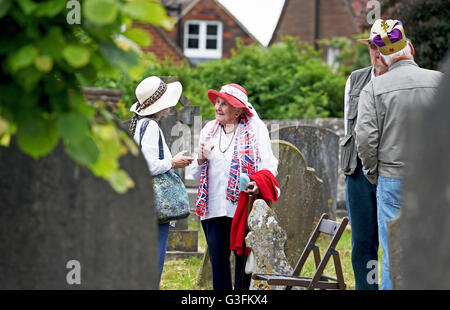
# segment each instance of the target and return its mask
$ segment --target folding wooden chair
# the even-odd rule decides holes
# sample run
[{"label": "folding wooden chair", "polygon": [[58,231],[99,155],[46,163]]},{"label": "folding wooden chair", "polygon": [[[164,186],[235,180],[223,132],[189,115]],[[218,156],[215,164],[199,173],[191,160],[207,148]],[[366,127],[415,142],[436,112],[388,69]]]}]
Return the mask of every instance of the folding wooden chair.
[{"label": "folding wooden chair", "polygon": [[[307,287],[309,290],[318,288],[321,289],[336,289],[345,290],[346,286],[343,275],[339,254],[335,248],[343,233],[348,223],[348,217],[344,218],[341,223],[330,220],[328,220],[328,215],[324,213],[321,217],[298,261],[292,275],[270,274],[253,274],[252,279],[266,281],[270,285],[287,285],[286,290],[290,290],[294,286]],[[313,252],[316,269],[313,277],[300,277],[301,271],[311,251]],[[324,256],[321,260],[319,248],[315,244],[321,232],[333,236]],[[336,274],[336,278],[323,274],[325,268],[331,256],[333,257]]]}]

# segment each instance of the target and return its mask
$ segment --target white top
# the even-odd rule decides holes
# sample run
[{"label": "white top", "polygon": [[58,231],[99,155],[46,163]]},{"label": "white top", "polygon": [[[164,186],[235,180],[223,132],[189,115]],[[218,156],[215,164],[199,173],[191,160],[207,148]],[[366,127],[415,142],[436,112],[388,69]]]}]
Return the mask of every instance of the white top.
[{"label": "white top", "polygon": [[[347,118],[349,106],[349,94],[351,87],[351,80],[349,75],[345,86],[344,103],[344,121],[345,135],[347,135]],[[372,66],[371,75],[371,80],[373,80],[375,78],[374,69]]]},{"label": "white top", "polygon": [[[231,135],[228,139],[220,126],[209,142],[211,146],[214,145],[214,148],[210,154],[209,158],[208,173],[208,207],[209,213],[201,217],[201,220],[222,216],[233,217],[236,210],[237,205],[226,199],[226,193],[230,171],[230,167],[234,150],[234,143],[231,138],[236,139]],[[273,154],[268,130],[266,126],[260,119],[250,117],[249,121],[255,130],[259,153],[260,161],[258,165],[258,170],[267,169],[275,176],[277,175],[278,160]],[[215,120],[207,123],[201,131],[199,140],[199,144],[203,142],[215,123]],[[197,154],[191,166],[193,178],[198,180],[200,179],[201,169],[197,162]],[[222,137],[220,146],[219,148],[220,132],[222,130]],[[221,153],[220,149],[225,152]],[[230,143],[230,147],[226,149]]]},{"label": "white top", "polygon": [[[142,146],[141,151],[145,158],[151,175],[153,176],[164,173],[171,169],[172,165],[171,161],[172,157],[170,150],[165,141],[165,138],[156,121],[150,120],[147,127],[142,139]],[[137,122],[136,129],[134,136],[134,139],[139,146],[140,133],[140,129],[143,123],[146,118],[142,118]],[[163,142],[164,156],[164,160],[159,160],[159,136],[160,132]]]}]

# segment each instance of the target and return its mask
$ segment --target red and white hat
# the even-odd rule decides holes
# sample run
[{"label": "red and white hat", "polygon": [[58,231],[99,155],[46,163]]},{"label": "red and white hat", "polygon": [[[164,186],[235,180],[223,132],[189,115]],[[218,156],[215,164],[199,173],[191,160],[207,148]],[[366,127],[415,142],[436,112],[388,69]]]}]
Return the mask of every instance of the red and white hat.
[{"label": "red and white hat", "polygon": [[229,104],[237,108],[243,108],[245,112],[248,116],[254,116],[254,110],[252,106],[248,101],[247,91],[240,85],[231,83],[226,85],[222,86],[220,92],[213,89],[208,90],[208,97],[213,104],[215,105],[217,97],[221,98]]}]

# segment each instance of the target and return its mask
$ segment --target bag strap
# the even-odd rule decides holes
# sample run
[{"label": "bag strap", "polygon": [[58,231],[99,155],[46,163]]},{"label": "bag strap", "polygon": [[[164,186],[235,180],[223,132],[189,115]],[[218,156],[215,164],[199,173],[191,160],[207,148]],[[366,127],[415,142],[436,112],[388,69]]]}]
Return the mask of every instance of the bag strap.
[{"label": "bag strap", "polygon": [[[156,120],[148,118],[147,118],[142,125],[140,129],[140,134],[139,145],[142,150],[142,139],[149,123],[151,119],[152,120],[156,122]],[[160,130],[159,131],[159,139],[158,143],[159,147],[159,160],[163,160],[164,158],[164,151],[162,138]],[[159,125],[158,128],[159,130]]]}]

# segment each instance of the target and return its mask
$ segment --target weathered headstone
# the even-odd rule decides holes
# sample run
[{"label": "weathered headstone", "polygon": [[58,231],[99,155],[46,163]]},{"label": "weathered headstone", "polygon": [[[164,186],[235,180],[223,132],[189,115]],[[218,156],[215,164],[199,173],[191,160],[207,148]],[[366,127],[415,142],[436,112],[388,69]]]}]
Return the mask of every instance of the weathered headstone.
[{"label": "weathered headstone", "polygon": [[153,204],[152,181],[143,157],[127,154],[120,159],[120,164],[133,180],[136,185],[125,194],[117,194],[107,182],[94,176],[87,168],[77,165],[65,153],[61,144],[49,155],[38,160],[33,159],[21,151],[13,138],[10,147],[0,147],[0,289],[157,289],[157,225]]},{"label": "weathered headstone", "polygon": [[337,197],[337,189],[339,164],[338,160],[339,152],[339,136],[327,129],[311,126],[300,126],[284,127],[275,132],[271,132],[272,137],[276,137],[280,140],[286,141],[291,143],[299,149],[306,161],[307,166],[315,169],[317,175],[323,182],[323,188],[320,197],[319,205],[315,213],[319,217],[324,213],[329,214],[331,219],[335,219],[336,215]]},{"label": "weathered headstone", "polygon": [[[252,251],[255,258],[256,266],[255,273],[268,273],[275,274],[292,275],[293,269],[289,263],[284,252],[284,246],[287,236],[286,232],[278,223],[275,212],[270,208],[264,200],[259,199],[254,202],[252,210],[249,215],[248,224],[251,231],[246,238],[246,244]],[[280,290],[285,288],[285,286],[274,286],[268,285],[266,281],[252,280],[251,281],[250,290]]]},{"label": "weathered headstone", "polygon": [[[404,289],[450,289],[450,188],[450,166],[449,162],[450,144],[450,107],[449,103],[450,91],[449,61],[446,62],[447,75],[443,78],[436,97],[430,99],[429,106],[423,109],[416,109],[410,114],[408,148],[408,168],[403,196],[404,200],[399,221],[399,232],[396,237],[400,239],[401,249],[401,280],[400,285],[393,284],[395,288]],[[390,244],[390,256],[395,256],[391,251]]]},{"label": "weathered headstone", "polygon": [[301,152],[291,143],[284,141],[274,140],[272,143],[272,149],[277,149],[279,156],[278,174],[276,178],[281,190],[281,194],[279,200],[275,203],[273,203],[273,207],[279,221],[279,225],[285,229],[287,233],[287,239],[285,247],[285,253],[292,267],[295,265],[305,246],[315,225],[314,221],[318,221],[317,211],[322,187],[322,181],[316,175],[314,169],[307,166]]}]

